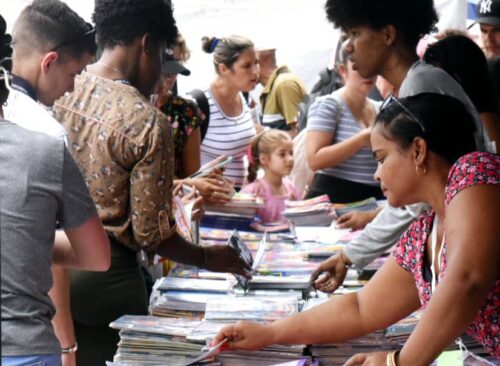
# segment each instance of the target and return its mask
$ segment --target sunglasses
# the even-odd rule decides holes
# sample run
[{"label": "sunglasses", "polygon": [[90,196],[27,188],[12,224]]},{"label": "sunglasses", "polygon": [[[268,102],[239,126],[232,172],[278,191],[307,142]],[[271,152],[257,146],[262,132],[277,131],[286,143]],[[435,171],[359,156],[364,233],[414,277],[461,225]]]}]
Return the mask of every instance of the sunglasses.
[{"label": "sunglasses", "polygon": [[71,37],[65,40],[57,45],[51,49],[51,52],[54,52],[63,47],[84,39],[91,36],[95,36],[96,31],[94,27],[93,28],[91,24],[87,23],[87,24],[91,29],[81,34],[74,37]]},{"label": "sunglasses", "polygon": [[381,111],[391,106],[391,105],[395,104],[399,107],[409,116],[411,120],[419,125],[423,132],[427,132],[424,126],[416,116],[406,107],[395,97],[391,94],[383,101],[383,102],[380,108],[380,112]]}]

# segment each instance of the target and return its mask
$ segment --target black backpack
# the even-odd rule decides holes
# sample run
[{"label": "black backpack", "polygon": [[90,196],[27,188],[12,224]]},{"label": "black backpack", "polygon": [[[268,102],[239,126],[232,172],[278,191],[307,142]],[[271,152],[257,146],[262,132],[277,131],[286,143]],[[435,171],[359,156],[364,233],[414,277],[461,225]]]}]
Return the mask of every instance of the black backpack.
[{"label": "black backpack", "polygon": [[342,79],[336,70],[331,70],[327,68],[323,68],[319,73],[319,79],[313,87],[310,92],[299,105],[299,111],[298,130],[300,131],[304,129],[307,125],[308,113],[310,107],[316,99],[318,97],[330,94],[334,91],[338,89],[344,85]]},{"label": "black backpack", "polygon": [[198,106],[203,113],[205,117],[204,121],[200,125],[201,141],[203,141],[207,132],[210,118],[210,111],[208,101],[203,91],[199,89],[194,89],[187,93],[192,96],[196,102]]}]

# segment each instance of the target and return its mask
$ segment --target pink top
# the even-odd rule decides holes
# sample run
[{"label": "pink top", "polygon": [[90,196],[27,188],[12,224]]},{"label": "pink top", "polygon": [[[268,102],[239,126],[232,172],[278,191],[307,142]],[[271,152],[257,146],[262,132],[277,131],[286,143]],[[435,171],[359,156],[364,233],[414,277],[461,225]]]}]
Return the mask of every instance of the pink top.
[{"label": "pink top", "polygon": [[[431,297],[431,283],[425,279],[423,273],[426,244],[432,229],[435,211],[427,211],[422,214],[409,228],[400,239],[395,248],[393,254],[398,264],[413,275],[422,305],[426,306]],[[469,187],[482,184],[500,185],[500,159],[498,155],[480,152],[473,152],[458,159],[451,169],[449,174],[445,192],[445,207],[447,207],[456,194]],[[467,333],[472,336],[486,348],[494,357],[500,357],[500,329],[499,325],[500,305],[500,277],[498,277],[481,308],[478,312],[474,320],[467,329]],[[447,261],[447,242],[443,246],[438,283],[446,275]]]},{"label": "pink top", "polygon": [[240,192],[254,194],[264,199],[264,208],[258,210],[257,214],[263,223],[271,223],[280,222],[284,220],[282,213],[285,209],[285,200],[298,200],[302,199],[302,195],[288,178],[283,179],[283,186],[286,193],[282,197],[273,195],[271,186],[263,177],[245,186]]}]

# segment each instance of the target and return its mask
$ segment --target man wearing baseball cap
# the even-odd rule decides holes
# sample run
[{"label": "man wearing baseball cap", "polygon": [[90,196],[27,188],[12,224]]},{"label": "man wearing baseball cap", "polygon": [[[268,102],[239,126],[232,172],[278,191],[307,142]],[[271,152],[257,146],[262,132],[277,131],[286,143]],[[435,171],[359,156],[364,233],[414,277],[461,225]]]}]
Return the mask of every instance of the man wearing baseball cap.
[{"label": "man wearing baseball cap", "polygon": [[496,56],[500,56],[500,0],[481,0],[477,6],[477,14],[476,23],[479,23],[483,45],[483,49],[488,59]]}]

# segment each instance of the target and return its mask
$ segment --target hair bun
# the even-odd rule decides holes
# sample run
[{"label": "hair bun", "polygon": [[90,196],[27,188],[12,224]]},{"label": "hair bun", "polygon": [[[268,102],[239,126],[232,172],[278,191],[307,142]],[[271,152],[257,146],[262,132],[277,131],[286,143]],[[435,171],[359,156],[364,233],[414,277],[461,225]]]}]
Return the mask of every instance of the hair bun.
[{"label": "hair bun", "polygon": [[209,53],[213,53],[218,45],[221,41],[221,39],[216,37],[208,37],[206,36],[202,38],[202,48],[205,52]]}]

